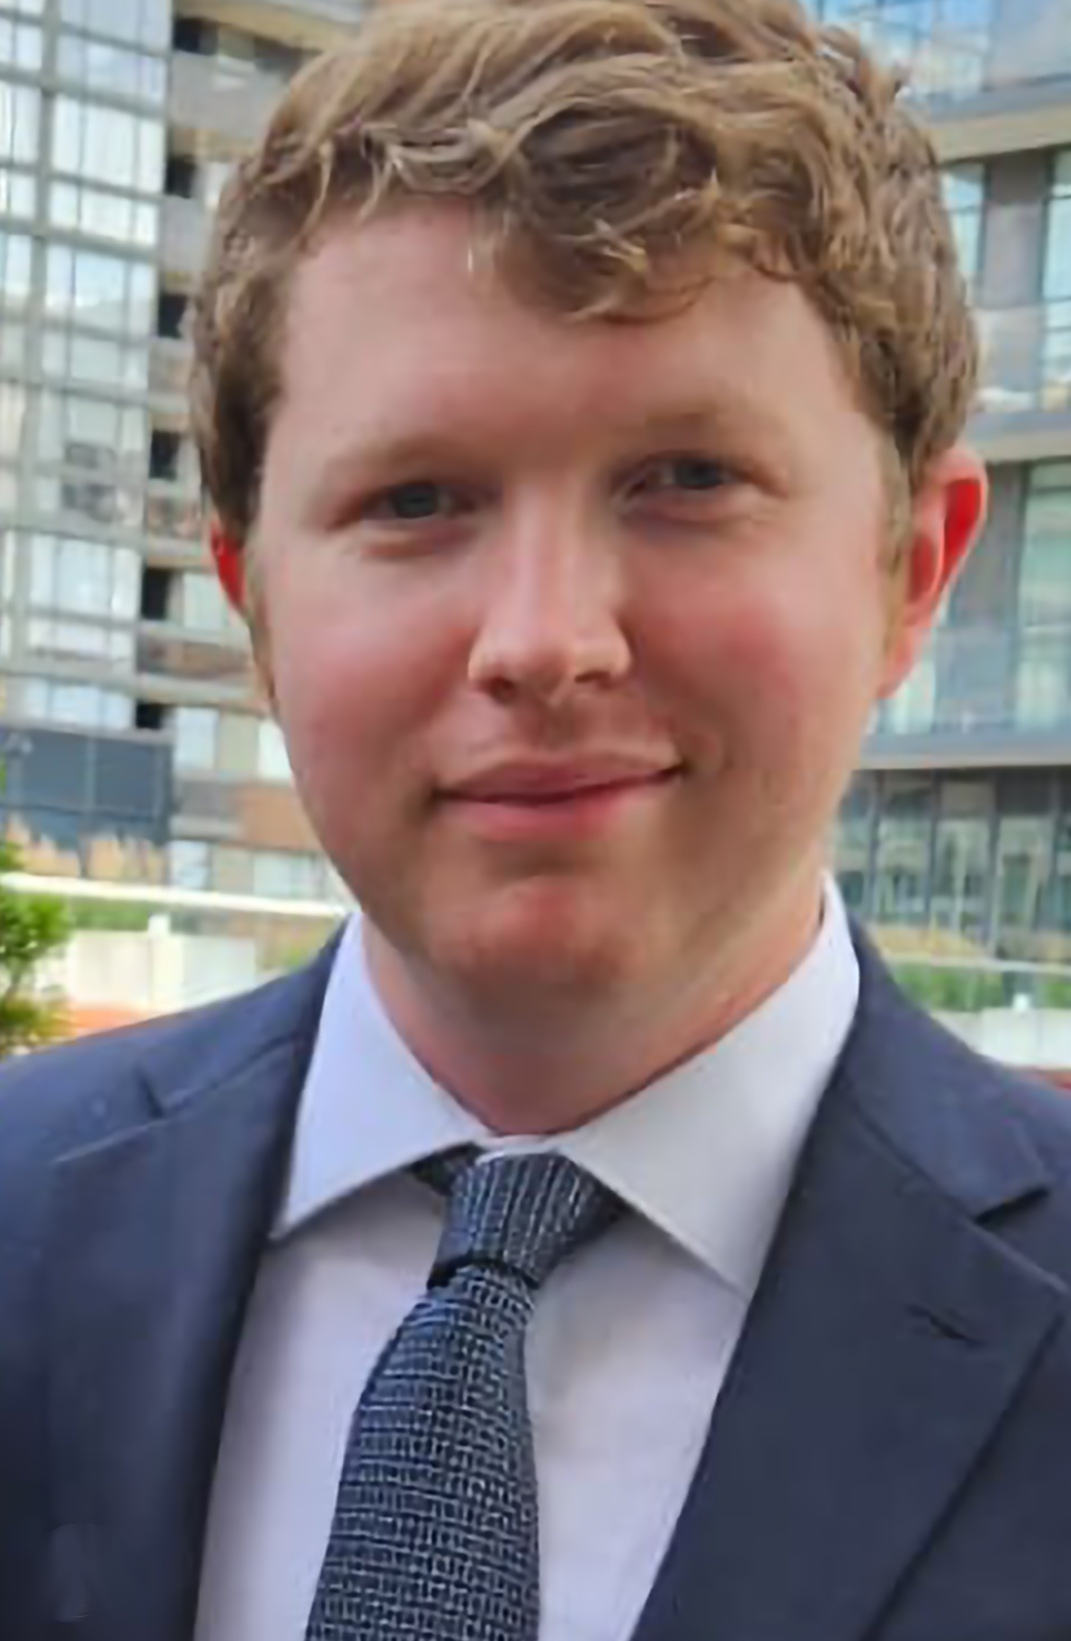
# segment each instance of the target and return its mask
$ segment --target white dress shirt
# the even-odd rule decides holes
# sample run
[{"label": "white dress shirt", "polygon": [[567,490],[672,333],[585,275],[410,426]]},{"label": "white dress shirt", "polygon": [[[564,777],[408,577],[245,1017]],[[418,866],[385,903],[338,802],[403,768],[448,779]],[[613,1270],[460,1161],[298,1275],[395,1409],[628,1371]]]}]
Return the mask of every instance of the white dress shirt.
[{"label": "white dress shirt", "polygon": [[[624,1641],[632,1634],[677,1521],[817,1103],[852,1022],[858,994],[858,968],[839,894],[830,880],[816,943],[785,985],[722,1040],[618,1106],[552,1143],[618,1193],[631,1211],[552,1276],[540,1294],[527,1339],[527,1365],[539,1493],[543,1641]],[[384,1345],[422,1291],[438,1243],[443,1206],[406,1171],[418,1159],[464,1142],[497,1149],[503,1144],[435,1083],[407,1049],[380,1007],[365,965],[359,919],[341,937],[299,1111],[288,1183],[247,1316],[230,1391],[211,1502],[195,1641],[302,1641],[330,1528],[349,1425],[364,1383]]]}]

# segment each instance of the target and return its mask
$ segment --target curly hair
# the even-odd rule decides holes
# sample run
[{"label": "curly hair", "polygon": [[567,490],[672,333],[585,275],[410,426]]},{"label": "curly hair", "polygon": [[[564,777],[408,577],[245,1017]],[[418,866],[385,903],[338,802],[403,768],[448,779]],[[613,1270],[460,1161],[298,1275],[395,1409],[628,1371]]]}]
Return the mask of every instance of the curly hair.
[{"label": "curly hair", "polygon": [[891,468],[908,494],[962,431],[975,389],[977,344],[931,141],[899,96],[902,85],[845,32],[819,27],[791,0],[384,0],[348,41],[314,59],[290,84],[257,147],[238,165],[222,195],[205,269],[193,305],[192,422],[207,500],[232,540],[244,544],[255,522],[266,441],[279,392],[281,336],[290,278],[317,235],[339,211],[366,217],[395,201],[445,199],[469,204],[481,249],[521,294],[576,320],[643,316],[660,303],[687,303],[727,255],[799,284],[829,327],[860,402],[886,437]]}]

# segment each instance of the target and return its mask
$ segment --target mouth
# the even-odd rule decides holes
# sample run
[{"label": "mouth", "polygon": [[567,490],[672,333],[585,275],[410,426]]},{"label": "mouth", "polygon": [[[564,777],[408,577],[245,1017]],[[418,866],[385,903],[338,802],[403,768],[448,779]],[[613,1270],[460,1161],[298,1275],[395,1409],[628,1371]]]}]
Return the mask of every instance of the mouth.
[{"label": "mouth", "polygon": [[564,833],[597,830],[625,811],[650,801],[659,791],[680,778],[684,771],[681,764],[592,766],[553,769],[534,766],[514,766],[492,770],[444,790],[444,803],[479,831],[501,837],[544,837]]}]

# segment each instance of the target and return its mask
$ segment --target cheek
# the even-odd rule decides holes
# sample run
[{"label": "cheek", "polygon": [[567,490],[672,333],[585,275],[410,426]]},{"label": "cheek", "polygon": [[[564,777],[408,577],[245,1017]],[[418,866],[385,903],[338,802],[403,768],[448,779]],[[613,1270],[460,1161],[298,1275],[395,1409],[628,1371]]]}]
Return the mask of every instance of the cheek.
[{"label": "cheek", "polygon": [[851,604],[851,599],[785,585],[724,591],[710,601],[691,600],[662,622],[662,668],[679,698],[686,698],[697,730],[723,737],[730,762],[793,762],[825,743],[851,739],[868,717],[879,628]]},{"label": "cheek", "polygon": [[353,780],[367,781],[367,763],[379,763],[399,728],[405,700],[404,683],[388,665],[389,638],[372,623],[300,596],[285,603],[281,600],[267,612],[268,659],[277,714],[287,740],[297,779],[338,788]]}]

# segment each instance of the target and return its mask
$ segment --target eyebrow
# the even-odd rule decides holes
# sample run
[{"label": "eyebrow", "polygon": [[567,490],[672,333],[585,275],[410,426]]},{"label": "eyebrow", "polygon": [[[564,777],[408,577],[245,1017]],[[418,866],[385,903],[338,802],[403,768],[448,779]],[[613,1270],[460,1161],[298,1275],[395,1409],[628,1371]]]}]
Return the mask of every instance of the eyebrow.
[{"label": "eyebrow", "polygon": [[[485,425],[459,426],[457,422],[398,430],[397,434],[376,427],[367,439],[357,438],[330,451],[310,475],[309,507],[325,514],[348,497],[358,473],[383,470],[383,483],[390,483],[390,469],[407,470],[449,462],[471,461],[487,448],[487,425],[493,425],[493,415]],[[607,443],[621,443],[719,437],[734,434],[782,444],[785,434],[774,412],[746,392],[733,388],[721,399],[714,392],[700,404],[642,412],[632,416],[605,419]]]}]

